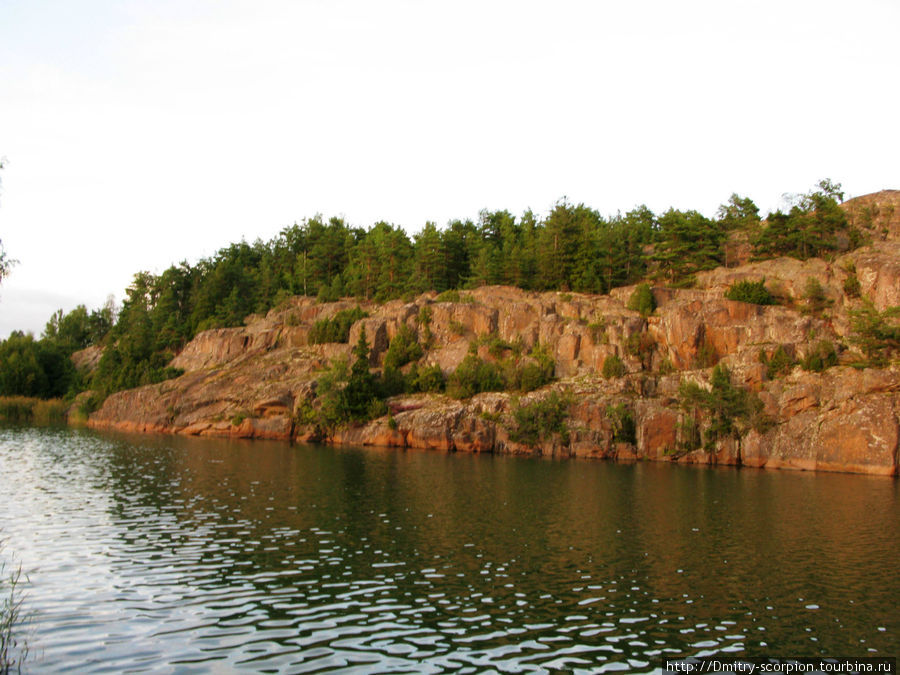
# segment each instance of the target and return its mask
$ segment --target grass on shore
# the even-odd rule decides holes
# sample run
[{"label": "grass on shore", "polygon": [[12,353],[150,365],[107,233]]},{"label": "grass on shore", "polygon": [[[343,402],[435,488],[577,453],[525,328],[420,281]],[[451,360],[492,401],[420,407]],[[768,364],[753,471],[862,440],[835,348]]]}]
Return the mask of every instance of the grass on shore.
[{"label": "grass on shore", "polygon": [[0,423],[45,425],[56,424],[65,424],[68,404],[60,399],[51,399],[47,400],[20,396],[11,396],[9,397],[0,397]]}]

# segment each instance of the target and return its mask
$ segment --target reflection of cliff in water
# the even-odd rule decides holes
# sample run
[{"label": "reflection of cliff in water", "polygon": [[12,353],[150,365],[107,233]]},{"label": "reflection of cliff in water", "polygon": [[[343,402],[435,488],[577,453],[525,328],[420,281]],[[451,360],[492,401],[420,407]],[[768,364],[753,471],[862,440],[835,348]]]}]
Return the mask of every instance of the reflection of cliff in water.
[{"label": "reflection of cliff in water", "polygon": [[898,585],[891,580],[900,546],[896,525],[900,507],[895,480],[880,477],[700,469],[640,462],[628,465],[462,454],[306,446],[163,436],[104,435],[30,430],[17,432],[25,440],[0,438],[0,460],[11,499],[0,506],[15,547],[38,560],[32,598],[49,669],[80,662],[67,645],[88,649],[113,670],[181,662],[292,668],[358,663],[392,664],[410,671],[507,666],[585,667],[617,662],[638,671],[652,669],[660,654],[734,649],[762,655],[775,647],[795,653],[825,653],[896,650]]}]

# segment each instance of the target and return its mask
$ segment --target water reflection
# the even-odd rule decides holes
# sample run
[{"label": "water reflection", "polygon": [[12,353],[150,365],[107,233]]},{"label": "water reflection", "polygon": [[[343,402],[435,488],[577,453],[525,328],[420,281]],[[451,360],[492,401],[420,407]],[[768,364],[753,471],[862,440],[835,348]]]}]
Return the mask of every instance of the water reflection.
[{"label": "water reflection", "polygon": [[418,672],[627,668],[648,672],[662,656],[734,651],[758,655],[890,655],[898,651],[898,481],[881,477],[702,469],[641,463],[630,465],[367,449],[341,449],[185,438],[116,436],[64,430],[0,430],[0,482],[10,498],[0,508],[5,530],[33,581],[30,597],[41,670],[184,670],[239,669],[303,672],[348,668]]}]

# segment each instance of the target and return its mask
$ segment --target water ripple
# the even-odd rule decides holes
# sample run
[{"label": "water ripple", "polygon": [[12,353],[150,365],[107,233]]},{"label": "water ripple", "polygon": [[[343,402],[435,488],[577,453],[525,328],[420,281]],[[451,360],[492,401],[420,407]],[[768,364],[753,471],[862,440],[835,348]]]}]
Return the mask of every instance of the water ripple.
[{"label": "water ripple", "polygon": [[32,616],[32,652],[39,671],[154,672],[551,672],[653,671],[663,656],[724,653],[896,654],[900,597],[897,481],[875,477],[835,476],[444,455],[433,453],[301,447],[170,438],[138,438],[77,431],[0,429],[0,487],[8,497],[0,506],[3,532],[30,577],[27,606]]}]

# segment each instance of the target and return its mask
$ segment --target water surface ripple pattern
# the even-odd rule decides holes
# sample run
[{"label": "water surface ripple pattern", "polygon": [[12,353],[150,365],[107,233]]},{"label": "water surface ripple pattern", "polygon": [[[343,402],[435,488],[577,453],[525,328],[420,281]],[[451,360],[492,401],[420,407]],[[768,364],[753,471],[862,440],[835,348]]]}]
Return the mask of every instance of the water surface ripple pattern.
[{"label": "water surface ripple pattern", "polygon": [[516,458],[165,437],[139,437],[60,429],[0,429],[0,526],[7,541],[3,556],[15,555],[30,579],[25,606],[30,616],[30,665],[39,672],[451,672],[653,671],[663,655],[747,654],[763,656],[896,655],[900,646],[900,504],[896,479],[875,477]]}]

